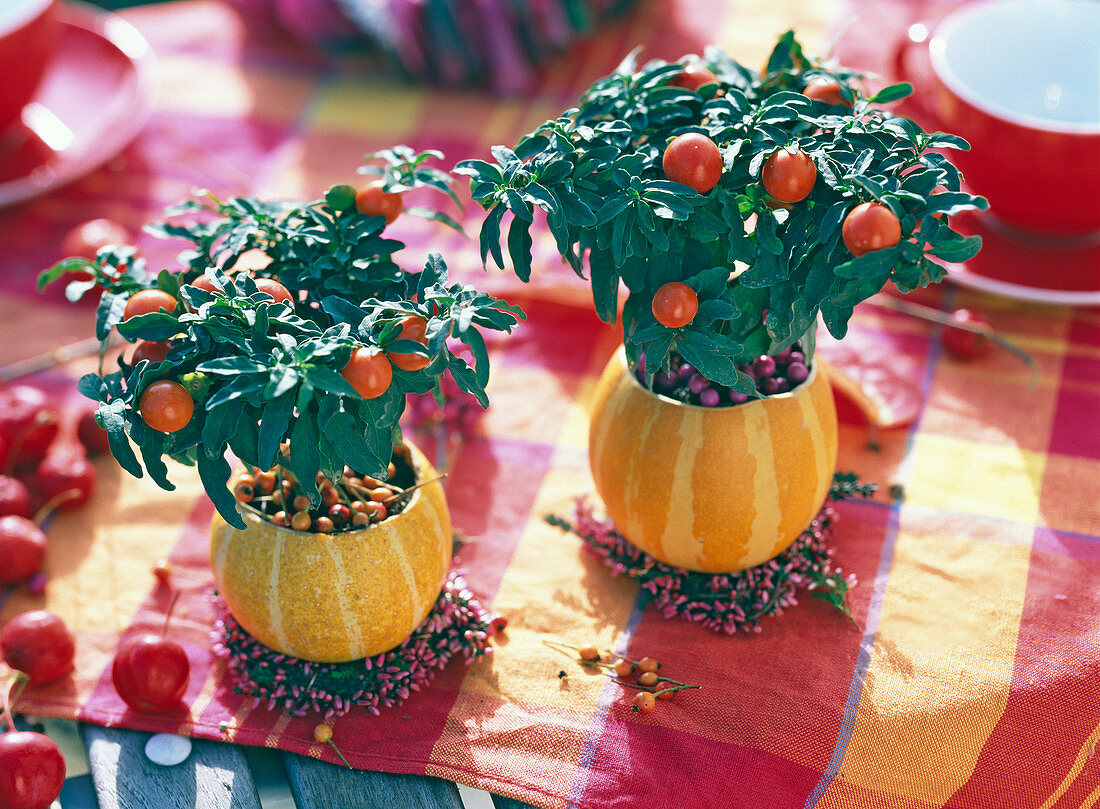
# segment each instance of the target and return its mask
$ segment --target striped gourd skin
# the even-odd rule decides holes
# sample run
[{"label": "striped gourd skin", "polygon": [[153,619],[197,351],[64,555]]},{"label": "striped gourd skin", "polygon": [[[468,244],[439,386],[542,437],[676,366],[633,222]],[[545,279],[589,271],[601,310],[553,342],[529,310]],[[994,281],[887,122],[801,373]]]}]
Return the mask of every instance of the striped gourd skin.
[{"label": "striped gourd skin", "polygon": [[824,375],[815,373],[793,392],[736,407],[707,408],[685,405],[647,391],[628,373],[621,350],[609,363],[596,388],[590,422],[589,457],[596,488],[612,521],[629,540],[661,561],[697,571],[729,572],[755,566],[782,552],[805,530],[823,503],[834,473],[837,451],[837,421],[832,394]]},{"label": "striped gourd skin", "polygon": [[[211,529],[211,562],[218,591],[241,626],[264,644],[280,652],[316,662],[344,662],[378,654],[399,645],[424,619],[440,593],[451,563],[452,533],[443,488],[437,481],[417,490],[405,510],[377,525],[353,532],[326,534],[299,532],[263,521],[251,511],[245,511],[246,530],[235,529],[215,514]],[[418,480],[433,478],[438,473],[416,448],[409,445]]]}]

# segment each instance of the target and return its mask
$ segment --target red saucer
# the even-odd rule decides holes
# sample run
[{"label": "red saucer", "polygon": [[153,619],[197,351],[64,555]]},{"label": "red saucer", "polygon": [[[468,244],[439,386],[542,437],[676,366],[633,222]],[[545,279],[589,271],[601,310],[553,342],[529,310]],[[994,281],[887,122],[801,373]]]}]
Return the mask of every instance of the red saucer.
[{"label": "red saucer", "polygon": [[948,264],[948,279],[969,287],[1012,298],[1043,303],[1092,306],[1100,305],[1100,234],[1074,238],[1059,238],[1021,233],[1002,224],[989,214],[978,216],[960,214],[952,218],[952,225],[963,234],[981,236],[984,242],[981,251],[964,264]]},{"label": "red saucer", "polygon": [[152,96],[152,52],[142,35],[122,18],[75,1],[59,4],[62,28],[56,54],[33,101],[24,109],[22,123],[0,135],[0,207],[22,201],[76,179],[115,155],[137,135],[150,115]]}]

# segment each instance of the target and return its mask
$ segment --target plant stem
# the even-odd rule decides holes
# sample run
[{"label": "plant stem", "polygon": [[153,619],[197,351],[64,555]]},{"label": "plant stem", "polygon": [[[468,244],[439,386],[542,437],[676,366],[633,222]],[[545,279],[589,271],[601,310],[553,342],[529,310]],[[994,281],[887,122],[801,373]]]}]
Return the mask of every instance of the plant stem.
[{"label": "plant stem", "polygon": [[382,505],[386,505],[401,498],[410,493],[418,489],[441,480],[447,477],[447,473],[445,472],[433,478],[419,482],[381,501]]}]

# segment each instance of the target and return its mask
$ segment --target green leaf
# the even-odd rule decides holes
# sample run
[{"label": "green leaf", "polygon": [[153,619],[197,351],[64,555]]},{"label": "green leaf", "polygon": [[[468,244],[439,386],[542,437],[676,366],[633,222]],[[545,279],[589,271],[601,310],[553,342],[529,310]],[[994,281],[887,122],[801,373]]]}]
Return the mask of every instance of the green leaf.
[{"label": "green leaf", "polygon": [[245,408],[245,401],[241,398],[235,398],[215,405],[213,408],[207,407],[202,428],[202,441],[204,453],[213,456],[217,456],[223,454],[230,439],[235,433]]},{"label": "green leaf", "polygon": [[197,461],[198,472],[203,486],[218,512],[229,524],[239,529],[245,529],[245,524],[237,509],[237,501],[227,487],[231,469],[224,456],[220,455],[213,458],[204,453],[199,453]]},{"label": "green leaf", "polygon": [[890,103],[907,97],[912,94],[913,90],[912,85],[906,82],[891,85],[884,88],[867,100],[868,103],[881,104]]},{"label": "green leaf", "polygon": [[619,275],[611,259],[604,251],[592,251],[589,257],[593,301],[599,318],[607,323],[615,323],[617,319],[617,312],[619,288]]},{"label": "green leaf", "polygon": [[505,206],[498,204],[491,209],[483,222],[479,237],[482,264],[486,264],[489,254],[491,253],[499,269],[504,269],[504,262],[500,244],[500,225],[505,210]]},{"label": "green leaf", "polygon": [[507,243],[509,255],[512,262],[513,270],[521,281],[525,282],[529,281],[532,265],[532,239],[530,233],[530,223],[517,217],[512,220],[509,230]]},{"label": "green leaf", "polygon": [[101,423],[108,434],[110,452],[121,466],[134,477],[139,478],[143,477],[143,471],[134,453],[129,441],[126,428],[127,424],[125,403],[118,398],[108,404],[101,404],[97,411]]},{"label": "green leaf", "polygon": [[887,275],[900,258],[897,248],[885,248],[867,253],[842,264],[835,268],[835,275],[840,278],[859,279],[868,279]]},{"label": "green leaf", "polygon": [[962,262],[968,260],[978,253],[981,247],[982,241],[981,236],[970,236],[951,240],[935,246],[928,252],[948,262]]},{"label": "green leaf", "polygon": [[284,394],[268,402],[264,406],[259,424],[257,448],[258,457],[261,461],[268,460],[269,467],[275,464],[281,442],[286,438],[291,418],[293,414],[294,396]]}]

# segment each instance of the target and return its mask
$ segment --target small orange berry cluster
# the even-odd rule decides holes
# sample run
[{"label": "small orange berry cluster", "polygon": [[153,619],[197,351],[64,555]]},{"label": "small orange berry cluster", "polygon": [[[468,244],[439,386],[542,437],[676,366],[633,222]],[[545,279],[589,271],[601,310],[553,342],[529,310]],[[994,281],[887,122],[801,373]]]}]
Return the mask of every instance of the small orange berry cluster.
[{"label": "small orange berry cluster", "polygon": [[361,475],[346,467],[339,480],[331,481],[319,472],[316,482],[320,495],[320,503],[314,508],[300,483],[289,471],[280,467],[267,471],[254,468],[238,473],[229,483],[237,501],[259,511],[273,524],[307,532],[330,533],[357,530],[382,521],[401,510],[407,502],[408,496],[416,487],[413,483],[414,474],[406,458],[395,452],[396,463],[389,463],[387,480]]},{"label": "small orange berry cluster", "polygon": [[632,702],[632,711],[639,713],[649,713],[655,709],[657,700],[670,700],[680,691],[701,687],[684,683],[661,674],[662,663],[654,658],[646,656],[638,660],[603,652],[596,646],[574,647],[544,640],[547,646],[569,654],[576,653],[579,663],[583,666],[600,668],[614,682],[626,688],[638,691]]}]

